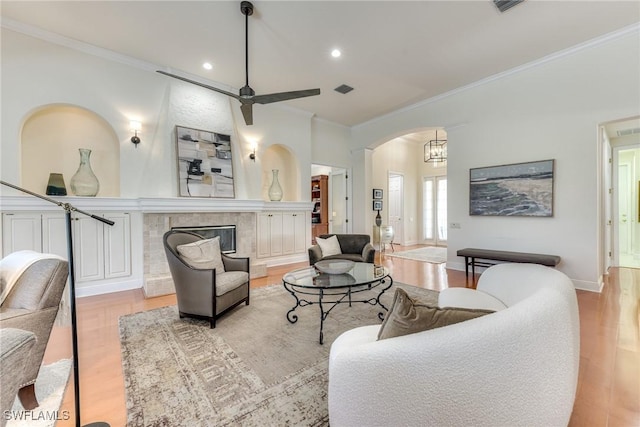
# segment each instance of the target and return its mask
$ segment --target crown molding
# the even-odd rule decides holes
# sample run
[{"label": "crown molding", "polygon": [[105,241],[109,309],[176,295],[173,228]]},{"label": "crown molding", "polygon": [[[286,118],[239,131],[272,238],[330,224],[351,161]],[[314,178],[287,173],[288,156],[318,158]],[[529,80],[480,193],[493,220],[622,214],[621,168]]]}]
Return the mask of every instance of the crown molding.
[{"label": "crown molding", "polygon": [[631,25],[560,51],[551,54],[536,60],[493,75],[469,84],[405,107],[399,109],[353,126],[352,129],[355,130],[411,111],[436,102],[449,97],[492,82],[506,78],[572,55],[582,51],[602,45],[615,40],[635,34],[640,36],[640,23],[636,23]]}]

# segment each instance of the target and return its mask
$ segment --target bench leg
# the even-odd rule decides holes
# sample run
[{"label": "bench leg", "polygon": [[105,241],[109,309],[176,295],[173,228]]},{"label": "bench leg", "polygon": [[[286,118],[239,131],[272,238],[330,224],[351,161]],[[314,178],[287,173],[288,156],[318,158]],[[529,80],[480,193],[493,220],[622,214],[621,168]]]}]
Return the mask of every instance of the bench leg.
[{"label": "bench leg", "polygon": [[469,269],[468,257],[465,256],[465,278],[468,279]]}]

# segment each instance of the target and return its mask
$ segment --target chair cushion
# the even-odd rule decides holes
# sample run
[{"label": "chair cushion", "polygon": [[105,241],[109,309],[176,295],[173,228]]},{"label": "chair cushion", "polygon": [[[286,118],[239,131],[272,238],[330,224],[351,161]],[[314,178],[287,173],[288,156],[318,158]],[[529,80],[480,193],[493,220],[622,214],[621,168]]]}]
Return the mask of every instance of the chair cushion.
[{"label": "chair cushion", "polygon": [[322,253],[323,258],[329,256],[342,254],[341,247],[337,237],[335,235],[324,239],[325,238],[316,237],[316,243],[320,246]]},{"label": "chair cushion", "polygon": [[247,272],[241,271],[231,271],[227,272],[221,273],[216,273],[216,296],[220,296],[226,294],[226,293],[235,289],[249,281],[249,276]]},{"label": "chair cushion", "polygon": [[468,320],[488,314],[493,313],[493,310],[482,310],[459,308],[443,308],[433,307],[411,298],[403,289],[398,288],[395,293],[392,305],[380,329],[378,336],[378,340],[400,336],[442,327]]},{"label": "chair cushion", "polygon": [[216,275],[225,271],[221,256],[219,236],[215,237],[210,239],[205,239],[190,243],[176,246],[176,249],[178,253],[185,262],[193,268],[202,269],[216,269]]}]

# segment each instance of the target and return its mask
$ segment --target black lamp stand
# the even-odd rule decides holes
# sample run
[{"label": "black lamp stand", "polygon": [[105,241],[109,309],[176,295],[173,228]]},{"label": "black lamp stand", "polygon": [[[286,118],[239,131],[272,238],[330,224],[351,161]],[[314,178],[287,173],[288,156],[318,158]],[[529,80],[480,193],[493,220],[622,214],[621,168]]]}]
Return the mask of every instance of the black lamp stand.
[{"label": "black lamp stand", "polygon": [[[114,222],[96,215],[91,214],[76,208],[68,203],[64,203],[0,180],[0,184],[44,200],[60,207],[65,211],[65,217],[67,240],[67,247],[69,271],[70,301],[72,340],[73,359],[75,406],[75,421],[76,427],[81,427],[80,414],[80,386],[78,353],[77,321],[76,318],[75,275],[73,249],[73,241],[71,217],[71,212],[76,212],[85,215],[110,226],[114,226]],[[108,423],[102,422],[92,422],[83,427],[110,427]]]}]

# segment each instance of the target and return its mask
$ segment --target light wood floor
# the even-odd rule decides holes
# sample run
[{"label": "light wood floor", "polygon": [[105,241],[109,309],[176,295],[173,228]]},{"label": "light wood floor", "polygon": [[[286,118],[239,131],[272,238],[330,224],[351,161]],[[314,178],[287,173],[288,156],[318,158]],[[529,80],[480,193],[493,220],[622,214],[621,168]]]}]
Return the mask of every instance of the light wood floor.
[{"label": "light wood floor", "polygon": [[[581,361],[577,396],[570,426],[640,426],[640,309],[640,270],[622,268],[611,271],[602,294],[581,291],[577,291],[581,324]],[[78,299],[78,327],[82,422],[106,421],[113,427],[126,426],[126,413],[118,325],[118,318],[122,315],[175,304],[175,295],[146,299],[139,290]],[[446,270],[444,266],[386,256],[380,261],[389,268],[395,281],[436,290],[454,286],[474,286],[466,281],[464,272]],[[69,329],[57,328],[52,335],[45,359],[45,364],[70,355]],[[252,288],[281,282],[282,275],[290,269],[307,265],[303,263],[268,269],[268,277],[252,280]],[[61,409],[74,414],[72,392],[67,392]],[[58,422],[58,426],[72,426],[73,422]]]}]

